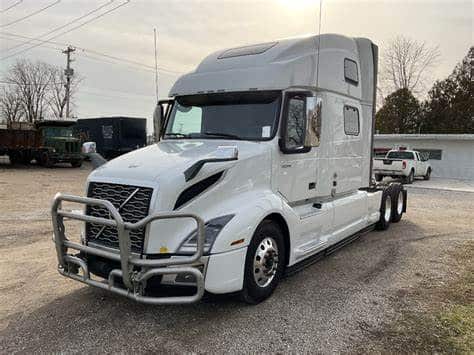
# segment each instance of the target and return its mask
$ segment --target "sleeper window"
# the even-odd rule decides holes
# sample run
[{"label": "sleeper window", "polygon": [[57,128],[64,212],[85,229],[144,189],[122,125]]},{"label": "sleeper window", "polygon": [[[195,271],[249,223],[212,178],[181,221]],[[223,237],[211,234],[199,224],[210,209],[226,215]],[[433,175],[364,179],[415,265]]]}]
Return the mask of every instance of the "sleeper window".
[{"label": "sleeper window", "polygon": [[355,135],[355,136],[359,135],[360,126],[359,125],[359,112],[357,108],[350,106],[344,106],[344,130],[346,135]]},{"label": "sleeper window", "polygon": [[356,85],[358,84],[358,70],[357,63],[351,59],[345,58],[344,63],[344,72],[345,80],[350,83]]}]

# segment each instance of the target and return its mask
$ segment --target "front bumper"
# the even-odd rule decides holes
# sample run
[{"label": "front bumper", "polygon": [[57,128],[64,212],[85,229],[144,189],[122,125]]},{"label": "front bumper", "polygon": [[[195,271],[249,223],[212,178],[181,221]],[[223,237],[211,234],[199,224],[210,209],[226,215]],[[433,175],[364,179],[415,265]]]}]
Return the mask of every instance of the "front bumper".
[{"label": "front bumper", "polygon": [[[199,263],[203,254],[204,246],[204,222],[199,216],[188,213],[161,213],[148,216],[135,223],[124,222],[118,211],[109,201],[91,198],[59,194],[54,197],[51,211],[54,236],[58,261],[58,272],[66,277],[125,296],[139,302],[150,304],[185,304],[197,302],[201,299],[204,293],[204,272],[193,266],[193,264]],[[131,253],[129,234],[131,230],[142,228],[155,220],[164,219],[177,219],[180,218],[193,218],[197,224],[197,246],[195,254],[179,258],[161,259],[144,259],[137,255]],[[64,218],[72,219],[117,228],[119,243],[119,251],[106,250],[96,247],[75,243],[67,239],[64,224]],[[146,284],[149,279],[160,275],[190,275],[195,281],[196,293],[190,296],[162,297],[150,296],[145,293]],[[100,281],[92,279],[86,259],[68,253],[69,249],[75,250],[87,255],[92,255],[113,261],[120,264],[119,268],[111,269],[107,280]],[[105,207],[109,211],[111,219],[100,218],[72,212],[62,209],[62,201]]]}]

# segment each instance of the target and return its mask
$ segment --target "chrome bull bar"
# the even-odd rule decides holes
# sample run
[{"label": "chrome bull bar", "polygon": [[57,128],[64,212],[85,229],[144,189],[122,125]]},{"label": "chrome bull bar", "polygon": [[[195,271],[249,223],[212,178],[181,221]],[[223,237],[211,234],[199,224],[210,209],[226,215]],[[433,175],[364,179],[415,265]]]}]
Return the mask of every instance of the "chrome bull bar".
[{"label": "chrome bull bar", "polygon": [[[204,222],[199,216],[189,213],[157,213],[146,217],[135,223],[125,222],[118,211],[110,201],[98,199],[69,195],[58,193],[54,198],[51,210],[54,238],[58,261],[58,270],[63,276],[122,295],[140,302],[150,304],[178,304],[193,303],[199,301],[204,293],[204,276],[197,268],[188,266],[198,261],[203,256],[205,236],[204,229]],[[130,231],[142,228],[156,220],[191,218],[197,222],[197,246],[195,254],[177,259],[144,259],[131,253],[131,248],[129,235]],[[119,247],[119,253],[73,242],[66,238],[64,223],[64,218],[67,218],[117,228]],[[149,278],[156,275],[175,274],[184,274],[191,274],[195,277],[197,290],[195,294],[190,296],[164,297],[147,296],[143,294],[144,287]],[[76,256],[68,254],[68,249],[72,249],[89,254],[120,262],[121,268],[112,270],[107,281],[102,282],[92,279],[86,261]],[[109,211],[111,219],[91,216],[67,211],[62,209],[62,201],[94,206],[100,206],[105,208]],[[116,287],[115,278],[121,278],[126,288]],[[141,271],[134,271],[134,266],[142,267]],[[78,268],[82,269],[82,276],[78,274]],[[77,270],[71,269],[71,264],[75,265]]]}]

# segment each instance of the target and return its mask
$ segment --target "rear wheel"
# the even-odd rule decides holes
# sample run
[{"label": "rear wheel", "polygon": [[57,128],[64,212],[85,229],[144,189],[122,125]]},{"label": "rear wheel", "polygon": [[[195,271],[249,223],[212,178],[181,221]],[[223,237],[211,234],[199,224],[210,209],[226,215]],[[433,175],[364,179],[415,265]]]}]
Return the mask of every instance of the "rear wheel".
[{"label": "rear wheel", "polygon": [[388,229],[391,221],[392,209],[392,197],[391,188],[388,188],[383,191],[380,210],[380,216],[379,220],[376,225],[376,229],[380,230],[384,230]]},{"label": "rear wheel", "polygon": [[24,152],[22,155],[22,160],[21,158],[22,163],[26,165],[30,164],[30,163],[32,159],[31,155],[28,152]]},{"label": "rear wheel", "polygon": [[414,172],[412,169],[407,177],[405,177],[405,183],[408,184],[412,184],[414,180]]},{"label": "rear wheel", "polygon": [[244,286],[240,297],[246,302],[250,304],[256,304],[261,302],[270,296],[277,286],[283,274],[285,266],[285,250],[283,234],[278,224],[269,220],[264,220],[257,228],[247,250],[244,279]]},{"label": "rear wheel", "polygon": [[428,168],[426,174],[424,176],[424,180],[430,180],[431,170],[432,169]]},{"label": "rear wheel", "polygon": [[394,184],[391,188],[392,193],[391,194],[392,203],[391,220],[392,223],[396,223],[400,221],[405,210],[405,198],[403,188],[401,184]]},{"label": "rear wheel", "polygon": [[11,165],[17,165],[20,161],[20,154],[16,152],[10,152],[9,156],[9,160]]}]

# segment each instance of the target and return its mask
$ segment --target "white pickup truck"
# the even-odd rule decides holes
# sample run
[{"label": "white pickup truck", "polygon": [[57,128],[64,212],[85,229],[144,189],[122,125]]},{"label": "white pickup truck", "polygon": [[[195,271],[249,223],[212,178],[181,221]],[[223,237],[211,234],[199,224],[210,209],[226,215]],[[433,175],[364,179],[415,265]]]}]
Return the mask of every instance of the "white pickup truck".
[{"label": "white pickup truck", "polygon": [[424,156],[417,151],[400,149],[398,150],[391,150],[386,154],[385,158],[374,159],[373,168],[376,181],[381,181],[385,176],[389,176],[393,178],[398,178],[402,177],[405,183],[411,184],[414,180],[415,177],[422,177],[426,180],[429,180],[432,171],[432,167]]},{"label": "white pickup truck", "polygon": [[[270,296],[283,276],[297,270],[375,228],[382,230],[399,221],[406,209],[407,192],[399,182],[379,187],[371,179],[378,49],[370,40],[331,34],[283,40],[219,51],[206,57],[194,71],[179,78],[170,91],[170,98],[159,102],[155,114],[155,131],[158,142],[114,159],[93,171],[87,179],[86,197],[57,194],[52,205],[52,219],[59,271],[63,276],[148,304],[181,304],[199,301],[205,292],[216,294],[239,293],[245,302],[258,303]],[[80,244],[70,239],[67,220],[85,221]],[[185,287],[190,293],[159,293],[165,288]],[[82,214],[68,206],[70,202],[86,205]]]}]

